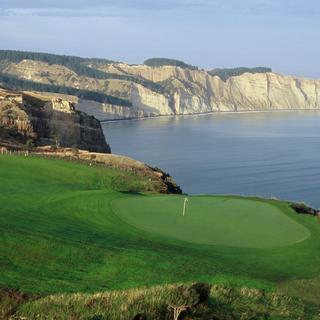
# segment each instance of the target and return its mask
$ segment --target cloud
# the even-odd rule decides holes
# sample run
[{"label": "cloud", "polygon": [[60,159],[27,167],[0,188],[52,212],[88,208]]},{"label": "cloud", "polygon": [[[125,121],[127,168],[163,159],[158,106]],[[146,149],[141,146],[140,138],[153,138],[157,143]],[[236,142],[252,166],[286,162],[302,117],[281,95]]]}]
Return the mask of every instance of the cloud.
[{"label": "cloud", "polygon": [[56,17],[78,17],[99,16],[103,17],[116,16],[130,16],[130,14],[149,12],[156,13],[171,12],[179,12],[191,15],[216,16],[222,15],[226,16],[230,15],[271,16],[283,16],[284,18],[294,16],[298,17],[309,16],[311,17],[320,15],[320,2],[317,0],[276,0],[201,0],[127,0],[27,0],[0,0],[0,16],[9,15],[9,16],[18,15],[26,16],[27,15]]},{"label": "cloud", "polygon": [[29,16],[52,17],[80,17],[78,18],[85,17],[122,17],[121,13],[111,10],[107,8],[104,11],[99,8],[89,8],[85,10],[70,9],[50,8],[11,8],[7,9],[0,10],[0,15],[11,16]]},{"label": "cloud", "polygon": [[204,4],[208,2],[207,0],[163,0],[159,1],[147,0],[67,0],[69,1],[61,0],[27,0],[29,1],[21,0],[2,0],[0,4],[0,9],[25,8],[23,9],[31,8],[74,9],[78,10],[92,8],[106,8],[110,7],[117,8],[122,8],[153,10],[157,10],[159,9],[164,10],[168,10],[179,7],[181,8],[185,7],[196,6]]},{"label": "cloud", "polygon": [[99,16],[112,16],[116,15],[121,16],[133,11],[137,12],[145,11],[160,12],[181,9],[187,9],[191,7],[199,7],[206,4],[208,0],[163,0],[159,1],[147,0],[73,0],[64,1],[66,0],[27,0],[1,0],[0,5],[0,15],[20,15],[24,16],[28,15],[47,16],[69,16],[76,17]]}]

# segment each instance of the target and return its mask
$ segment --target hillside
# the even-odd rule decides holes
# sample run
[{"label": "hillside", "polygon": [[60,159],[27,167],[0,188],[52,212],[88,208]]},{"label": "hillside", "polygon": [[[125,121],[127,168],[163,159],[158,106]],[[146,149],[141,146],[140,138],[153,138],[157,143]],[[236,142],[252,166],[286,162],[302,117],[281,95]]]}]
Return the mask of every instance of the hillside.
[{"label": "hillside", "polygon": [[0,51],[0,82],[5,86],[21,90],[29,90],[59,92],[76,96],[78,101],[76,108],[93,115],[101,120],[123,119],[167,115],[194,114],[212,112],[224,112],[285,110],[307,110],[320,109],[320,80],[315,80],[299,78],[272,73],[269,69],[251,69],[219,70],[209,72],[197,69],[184,64],[180,67],[181,61],[166,59],[159,59],[151,60],[151,65],[131,65],[99,59],[89,59],[23,52]]},{"label": "hillside", "polygon": [[[134,161],[109,155],[103,160],[87,152],[72,161],[13,155],[0,155],[0,187],[1,271],[0,282],[2,287],[17,289],[26,293],[40,295],[67,293],[107,291],[181,282],[185,283],[197,281],[240,287],[244,286],[266,291],[291,295],[314,304],[318,304],[320,264],[318,252],[320,241],[319,225],[316,217],[296,214],[285,202],[250,198],[230,197],[190,197],[186,217],[180,215],[184,196],[176,195],[160,195],[163,183],[161,175]],[[42,303],[46,304],[46,299],[24,310],[27,315],[42,309]],[[235,232],[208,232],[209,226],[215,226],[221,230],[234,230]],[[240,214],[242,223],[235,225],[235,213]],[[282,305],[293,299],[278,297]],[[60,156],[68,158],[67,152],[62,152]],[[289,316],[283,319],[301,319]],[[260,216],[253,219],[257,210]],[[273,307],[279,312],[280,305]]]}]

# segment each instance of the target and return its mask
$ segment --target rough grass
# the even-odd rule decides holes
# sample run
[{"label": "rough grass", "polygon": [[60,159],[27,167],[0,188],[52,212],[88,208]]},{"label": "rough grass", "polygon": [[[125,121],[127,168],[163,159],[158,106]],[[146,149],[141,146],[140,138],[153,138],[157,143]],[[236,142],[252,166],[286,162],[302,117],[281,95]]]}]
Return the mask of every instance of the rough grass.
[{"label": "rough grass", "polygon": [[[124,320],[133,319],[139,314],[151,320],[173,319],[172,312],[168,307],[171,302],[170,297],[177,286],[171,285],[167,286],[159,286],[148,289],[134,289],[122,291],[106,292],[91,294],[67,294],[53,295],[23,304],[12,319],[73,319],[82,320],[93,319]],[[236,289],[220,285],[216,285],[211,288],[209,300],[194,307],[187,311],[183,316],[189,316],[189,319],[258,319],[285,319],[289,320],[300,319],[317,320],[320,315],[320,308],[314,305],[305,303],[299,299],[287,297],[279,294],[266,292],[261,290],[244,287]]]},{"label": "rough grass", "polygon": [[[243,248],[195,244],[173,239],[139,230],[122,221],[112,210],[110,203],[118,198],[139,196],[125,193],[128,188],[144,191],[149,189],[149,180],[126,172],[99,167],[95,167],[59,160],[48,159],[0,156],[0,286],[19,289],[23,292],[41,294],[53,294],[79,292],[92,292],[139,287],[149,287],[160,284],[199,281],[232,285],[263,288],[269,291],[273,290],[282,283],[288,284],[283,290],[288,293],[295,281],[311,279],[320,275],[320,226],[314,217],[295,214],[286,203],[268,200],[265,202],[275,205],[298,223],[309,230],[311,236],[304,241],[290,246],[269,248]],[[319,295],[319,286],[315,286],[310,289],[315,295]]]},{"label": "rough grass", "polygon": [[298,297],[299,297],[307,301],[309,301],[320,306],[320,297],[319,293],[320,283],[320,276],[319,276],[308,279],[303,279],[291,280],[283,282],[279,284],[279,292],[281,292],[291,296]]}]

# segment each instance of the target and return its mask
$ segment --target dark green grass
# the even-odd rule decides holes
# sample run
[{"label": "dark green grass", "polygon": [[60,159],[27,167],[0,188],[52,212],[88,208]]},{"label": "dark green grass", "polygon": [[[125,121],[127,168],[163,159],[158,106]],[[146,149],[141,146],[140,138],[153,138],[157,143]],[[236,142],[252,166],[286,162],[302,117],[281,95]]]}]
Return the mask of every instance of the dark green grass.
[{"label": "dark green grass", "polygon": [[[113,190],[114,181],[123,181],[123,185],[116,184],[118,190],[125,191],[133,185],[146,186],[148,182],[139,177],[118,171],[96,167],[91,167],[70,162],[35,158],[0,156],[0,232],[1,236],[0,255],[0,284],[4,287],[13,287],[26,292],[40,293],[85,292],[147,286],[158,284],[197,281],[206,281],[272,289],[281,282],[312,278],[320,274],[320,227],[315,218],[294,214],[286,203],[268,200],[263,202],[275,206],[296,222],[308,229],[310,236],[304,241],[288,246],[268,248],[252,248],[205,245],[190,243],[137,229],[122,221],[112,210],[111,202],[119,198],[142,198],[149,199],[149,195],[132,195]],[[230,201],[239,200],[230,196]]]},{"label": "dark green grass", "polygon": [[311,235],[307,228],[299,224],[287,215],[278,207],[258,200],[240,199],[220,196],[216,197],[188,197],[185,215],[183,215],[184,196],[158,196],[156,197],[140,197],[120,199],[112,202],[112,207],[118,216],[131,225],[151,233],[195,243],[241,247],[262,248],[268,248],[299,243]]}]

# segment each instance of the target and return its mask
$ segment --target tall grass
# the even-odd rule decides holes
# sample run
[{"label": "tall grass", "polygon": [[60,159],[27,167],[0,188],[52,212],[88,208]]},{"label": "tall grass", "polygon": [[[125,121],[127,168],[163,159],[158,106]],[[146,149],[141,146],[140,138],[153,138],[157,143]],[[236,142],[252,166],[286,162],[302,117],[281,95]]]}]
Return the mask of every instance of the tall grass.
[{"label": "tall grass", "polygon": [[[138,315],[150,320],[173,319],[173,312],[168,308],[172,291],[176,289],[178,285],[169,285],[150,288],[135,289],[89,294],[84,293],[51,295],[22,305],[12,319],[62,319],[86,320],[90,319],[127,320],[133,319]],[[283,295],[245,287],[239,288],[234,288],[221,285],[213,285],[211,289],[209,299],[193,307],[183,314],[181,319],[240,319],[244,320],[255,319],[283,319],[292,320],[299,319],[318,320],[320,315],[320,307],[305,303],[300,299],[289,297]]]}]

